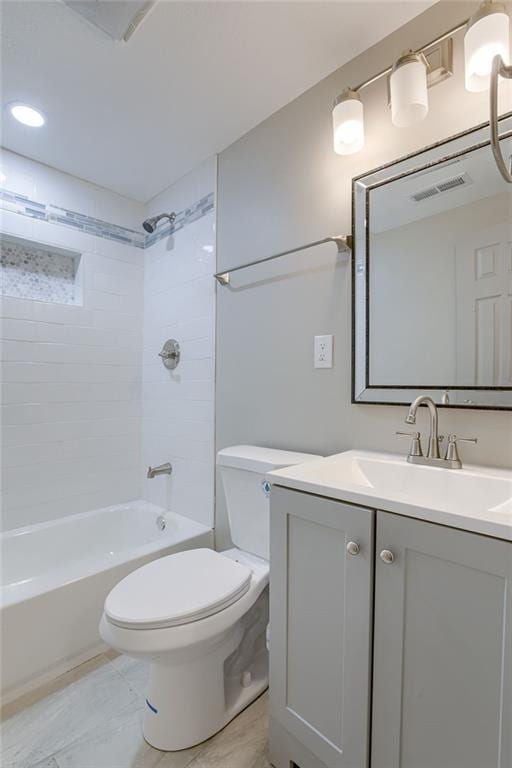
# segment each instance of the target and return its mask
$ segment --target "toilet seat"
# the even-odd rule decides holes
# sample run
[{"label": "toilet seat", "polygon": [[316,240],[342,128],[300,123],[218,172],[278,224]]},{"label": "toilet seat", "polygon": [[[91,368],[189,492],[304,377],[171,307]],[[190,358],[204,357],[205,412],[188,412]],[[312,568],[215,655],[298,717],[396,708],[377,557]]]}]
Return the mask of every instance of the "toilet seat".
[{"label": "toilet seat", "polygon": [[209,549],[196,549],[170,555],[148,563],[130,574],[117,584],[107,597],[105,604],[105,616],[110,623],[126,629],[158,629],[188,624],[218,613],[240,599],[250,588],[252,573],[251,569],[232,559]]}]

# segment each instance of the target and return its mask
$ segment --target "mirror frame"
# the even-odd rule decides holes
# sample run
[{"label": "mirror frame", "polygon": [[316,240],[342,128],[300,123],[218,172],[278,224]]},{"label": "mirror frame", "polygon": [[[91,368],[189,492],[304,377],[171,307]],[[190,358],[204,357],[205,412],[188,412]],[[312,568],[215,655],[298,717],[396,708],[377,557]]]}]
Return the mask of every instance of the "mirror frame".
[{"label": "mirror frame", "polygon": [[[490,159],[494,162],[491,147],[489,122],[486,122],[353,178],[352,183],[352,234],[353,242],[352,265],[352,394],[351,403],[356,404],[389,405],[409,405],[418,395],[427,394],[441,407],[487,410],[512,410],[512,387],[476,387],[470,388],[462,386],[438,387],[416,387],[397,385],[376,386],[369,383],[369,332],[368,319],[369,297],[369,252],[370,232],[368,228],[371,190],[380,186],[459,157],[471,151],[488,146]],[[484,392],[511,392],[510,404],[477,403],[474,399]],[[499,119],[500,139],[512,137],[512,112],[508,112]],[[462,390],[467,396],[467,403],[451,403],[443,400],[446,394]]]}]

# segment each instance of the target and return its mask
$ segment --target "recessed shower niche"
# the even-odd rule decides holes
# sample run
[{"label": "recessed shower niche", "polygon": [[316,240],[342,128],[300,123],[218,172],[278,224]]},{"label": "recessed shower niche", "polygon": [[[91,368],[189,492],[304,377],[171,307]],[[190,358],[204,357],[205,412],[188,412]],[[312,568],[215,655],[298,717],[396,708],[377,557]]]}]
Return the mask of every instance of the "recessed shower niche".
[{"label": "recessed shower niche", "polygon": [[0,235],[0,252],[1,275],[0,292],[4,296],[70,305],[82,305],[82,296],[80,273],[81,255],[77,252],[10,236]]}]

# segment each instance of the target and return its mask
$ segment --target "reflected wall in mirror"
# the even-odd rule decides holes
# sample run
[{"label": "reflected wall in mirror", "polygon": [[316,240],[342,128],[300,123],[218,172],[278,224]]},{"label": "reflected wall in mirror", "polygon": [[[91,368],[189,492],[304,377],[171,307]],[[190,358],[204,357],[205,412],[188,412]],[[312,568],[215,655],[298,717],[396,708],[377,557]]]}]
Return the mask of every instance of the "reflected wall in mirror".
[{"label": "reflected wall in mirror", "polygon": [[[486,124],[353,180],[354,291],[353,322],[354,365],[353,376],[353,402],[407,404],[419,394],[428,393],[438,404],[482,408],[512,408],[512,186],[504,181],[497,168],[489,145],[489,128]],[[512,158],[512,114],[500,119],[501,144],[505,158]]]}]

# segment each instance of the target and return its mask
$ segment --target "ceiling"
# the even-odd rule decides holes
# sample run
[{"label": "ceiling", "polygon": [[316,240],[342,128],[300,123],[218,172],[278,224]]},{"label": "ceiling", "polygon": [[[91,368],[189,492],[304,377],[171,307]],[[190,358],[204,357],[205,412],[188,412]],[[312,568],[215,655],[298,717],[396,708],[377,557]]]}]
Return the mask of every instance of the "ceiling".
[{"label": "ceiling", "polygon": [[[317,82],[431,5],[433,0],[392,2],[182,2],[158,1],[127,44],[113,41],[59,0],[26,0],[2,2],[2,143],[6,148],[140,201],[147,201],[208,157],[221,150]],[[43,109],[48,121],[42,129],[29,129],[15,122],[4,106],[10,101],[23,101]]]}]

